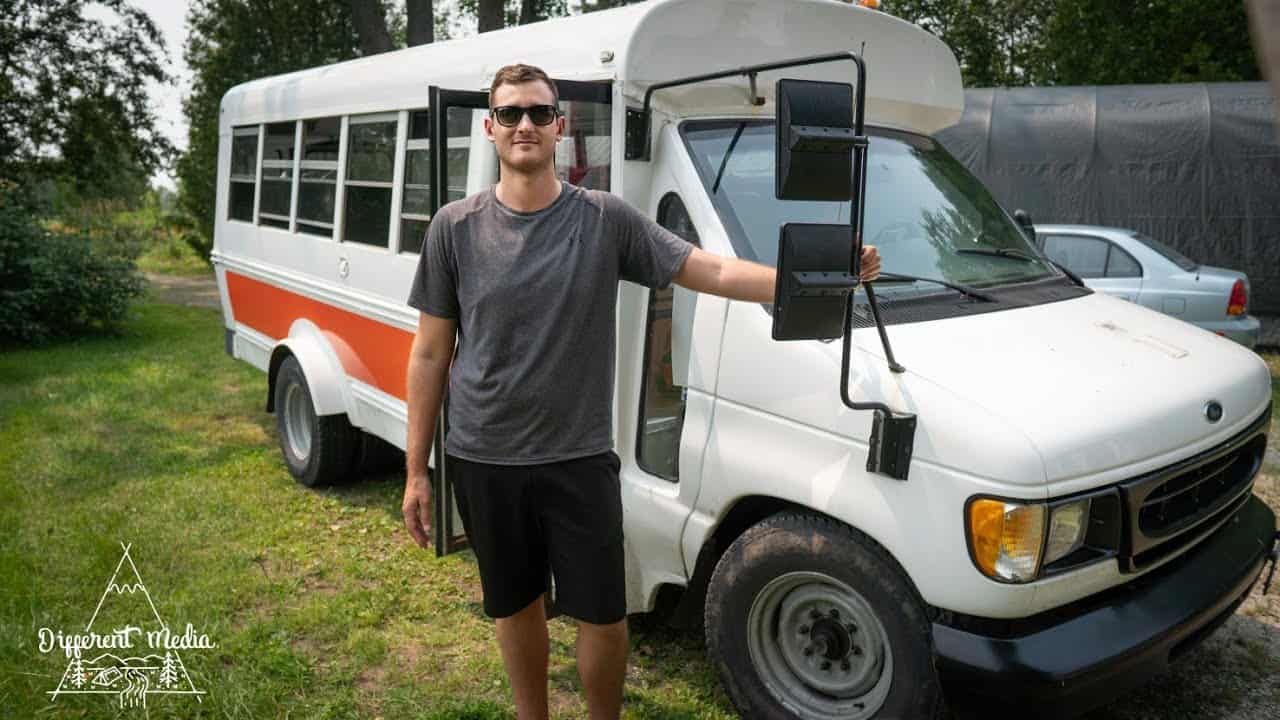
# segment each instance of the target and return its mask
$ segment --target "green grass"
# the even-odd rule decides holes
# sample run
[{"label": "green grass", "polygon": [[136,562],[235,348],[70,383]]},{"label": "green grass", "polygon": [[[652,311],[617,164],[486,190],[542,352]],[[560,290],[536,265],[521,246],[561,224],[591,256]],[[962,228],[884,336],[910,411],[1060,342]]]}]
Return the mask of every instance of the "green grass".
[{"label": "green grass", "polygon": [[212,275],[211,265],[202,258],[185,242],[171,232],[157,231],[154,243],[141,254],[136,261],[139,268],[146,272],[158,273],[188,277],[198,277]]},{"label": "green grass", "polygon": [[1260,354],[1269,367],[1271,372],[1272,394],[1273,424],[1280,425],[1280,352],[1262,352]]},{"label": "green grass", "polygon": [[[218,645],[213,650],[187,650],[180,654],[196,687],[209,693],[200,704],[184,696],[149,696],[148,711],[152,718],[511,718],[509,693],[489,621],[482,615],[477,570],[469,552],[438,560],[409,541],[398,512],[404,479],[394,474],[336,490],[316,491],[297,486],[280,461],[272,415],[264,413],[265,376],[223,353],[220,316],[213,310],[142,303],[119,337],[92,338],[41,350],[13,350],[0,355],[0,635],[0,714],[6,717],[144,717],[142,709],[118,709],[114,696],[64,696],[49,702],[67,664],[65,656],[38,651],[39,627],[82,632],[126,543],[162,618],[180,631],[188,622]],[[652,653],[633,652],[627,687],[627,718],[733,718],[696,635],[661,631],[632,637]],[[586,717],[573,660],[573,627],[561,618],[552,622],[552,701],[557,718]],[[108,604],[93,626],[96,631],[145,619],[145,608]]]},{"label": "green grass", "polygon": [[[143,303],[118,336],[90,338],[49,348],[0,352],[0,634],[0,716],[19,718],[409,718],[485,720],[514,717],[490,622],[482,616],[477,570],[469,552],[439,560],[410,543],[399,515],[403,477],[393,474],[335,490],[315,491],[296,485],[281,463],[272,416],[264,413],[265,376],[223,353],[220,315],[214,310]],[[179,631],[189,622],[218,647],[181,652],[188,671],[205,698],[150,696],[148,710],[120,708],[107,696],[48,697],[67,665],[64,656],[38,651],[38,628],[83,631],[120,556],[120,542],[130,543],[132,556],[161,616]],[[624,718],[650,720],[735,717],[695,634],[668,630],[633,631]],[[1130,699],[1093,717],[1227,717],[1243,689],[1220,686],[1214,678],[1241,675],[1244,688],[1266,683],[1280,665],[1225,641],[1211,644]],[[554,717],[585,718],[573,657],[573,629],[569,621],[552,621],[551,689]],[[94,630],[145,620],[146,609],[126,604],[106,606]],[[1280,377],[1280,355],[1265,356]],[[1272,384],[1280,407],[1280,379]]]}]

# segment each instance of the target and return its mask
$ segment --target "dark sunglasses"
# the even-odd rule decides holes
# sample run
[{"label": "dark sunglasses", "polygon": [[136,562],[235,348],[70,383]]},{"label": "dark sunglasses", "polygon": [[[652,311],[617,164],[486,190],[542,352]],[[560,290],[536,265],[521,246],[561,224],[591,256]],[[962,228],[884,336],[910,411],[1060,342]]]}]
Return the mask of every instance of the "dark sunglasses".
[{"label": "dark sunglasses", "polygon": [[527,114],[534,125],[545,126],[554,121],[559,115],[558,109],[553,105],[534,105],[529,107],[511,106],[500,106],[492,109],[491,113],[500,125],[507,127],[513,127],[519,124],[523,115]]}]

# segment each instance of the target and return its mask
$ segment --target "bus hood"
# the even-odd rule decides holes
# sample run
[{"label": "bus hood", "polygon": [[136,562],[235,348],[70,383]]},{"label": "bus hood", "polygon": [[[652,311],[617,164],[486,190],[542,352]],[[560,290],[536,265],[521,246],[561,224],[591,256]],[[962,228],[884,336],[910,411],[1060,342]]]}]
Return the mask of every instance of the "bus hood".
[{"label": "bus hood", "polygon": [[[1270,375],[1264,363],[1252,351],[1189,324],[1122,300],[1097,293],[1081,298],[962,318],[888,326],[887,330],[897,360],[911,373],[945,388],[1023,432],[1041,455],[1049,483],[1127,470],[1147,459],[1162,465],[1226,439],[1257,417],[1270,399]],[[882,353],[873,329],[858,332],[857,342],[864,351]],[[1212,400],[1222,405],[1222,418],[1215,423],[1206,419],[1206,407]],[[982,447],[981,438],[974,439],[974,449]]]}]

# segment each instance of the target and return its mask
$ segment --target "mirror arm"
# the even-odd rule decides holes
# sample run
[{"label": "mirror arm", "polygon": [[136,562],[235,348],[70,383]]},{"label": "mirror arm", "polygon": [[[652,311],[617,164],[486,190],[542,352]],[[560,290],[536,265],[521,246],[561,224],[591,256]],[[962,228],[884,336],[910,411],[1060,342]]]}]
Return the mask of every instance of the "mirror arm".
[{"label": "mirror arm", "polygon": [[861,56],[851,51],[844,51],[778,62],[758,64],[712,73],[696,75],[652,84],[646,89],[638,119],[642,136],[634,139],[639,147],[626,147],[626,159],[651,161],[651,109],[653,92],[663,89],[734,76],[746,76],[751,80],[753,104],[762,105],[764,100],[756,94],[755,76],[762,72],[800,66],[847,60],[855,62],[857,67],[859,101],[856,106],[856,130],[861,134],[863,123],[862,101],[865,71]]}]

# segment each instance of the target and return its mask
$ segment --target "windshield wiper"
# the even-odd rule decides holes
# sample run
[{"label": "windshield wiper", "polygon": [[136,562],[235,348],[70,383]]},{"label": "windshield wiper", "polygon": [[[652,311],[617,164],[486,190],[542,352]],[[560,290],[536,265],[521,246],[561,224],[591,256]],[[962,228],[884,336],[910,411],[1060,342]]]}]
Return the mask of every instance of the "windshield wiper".
[{"label": "windshield wiper", "polygon": [[747,122],[740,122],[727,148],[716,175],[712,188],[712,195],[716,194],[718,191],[729,160],[735,149],[746,127]]},{"label": "windshield wiper", "polygon": [[875,283],[882,280],[895,281],[917,281],[934,283],[948,288],[970,297],[986,302],[998,302],[993,296],[976,289],[966,286],[939,279],[891,273],[881,273]]},{"label": "windshield wiper", "polygon": [[959,248],[954,251],[959,254],[976,254],[988,256],[995,256],[1011,258],[1029,262],[1038,262],[1039,258],[1020,250],[1013,248],[1001,248],[978,247],[974,248]]}]

